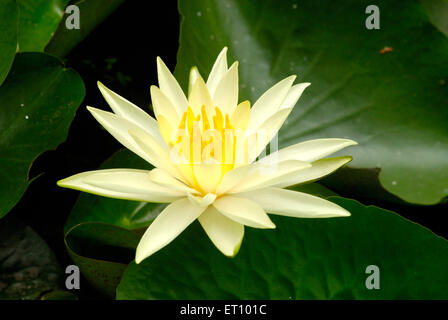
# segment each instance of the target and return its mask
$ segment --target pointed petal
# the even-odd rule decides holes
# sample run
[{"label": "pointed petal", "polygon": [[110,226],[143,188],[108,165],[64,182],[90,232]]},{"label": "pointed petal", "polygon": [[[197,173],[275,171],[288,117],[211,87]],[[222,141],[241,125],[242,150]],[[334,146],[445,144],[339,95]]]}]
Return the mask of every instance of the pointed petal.
[{"label": "pointed petal", "polygon": [[253,201],[243,198],[231,196],[224,196],[217,199],[212,205],[221,213],[231,219],[239,223],[256,228],[275,228],[275,226],[263,209],[260,205]]},{"label": "pointed petal", "polygon": [[287,180],[292,176],[305,169],[311,167],[311,164],[302,161],[292,160],[275,163],[263,163],[259,162],[250,166],[250,170],[242,182],[241,182],[233,188],[228,191],[228,193],[238,193],[263,188],[281,183],[285,180]]},{"label": "pointed petal", "polygon": [[178,114],[175,108],[170,100],[166,96],[158,87],[153,85],[150,89],[151,97],[154,113],[158,120],[161,114],[169,122],[172,127],[178,127],[180,119]]},{"label": "pointed petal", "polygon": [[231,122],[234,127],[238,129],[245,130],[246,130],[249,122],[250,112],[250,102],[246,100],[240,103],[232,114],[231,117]]},{"label": "pointed petal", "polygon": [[338,157],[334,158],[322,159],[316,161],[312,163],[312,167],[303,170],[291,176],[286,180],[272,186],[283,188],[295,185],[312,182],[322,178],[330,174],[352,160],[350,156],[344,157]]},{"label": "pointed petal", "polygon": [[284,100],[288,93],[296,77],[297,76],[291,76],[284,79],[276,84],[264,93],[255,103],[251,109],[251,112],[248,127],[255,130],[260,126],[270,117],[276,113],[279,109],[281,104]]},{"label": "pointed petal", "polygon": [[141,239],[137,247],[135,260],[137,264],[165,246],[173,240],[193,222],[197,219],[206,208],[193,205],[188,199],[181,199],[167,206],[159,215],[149,227]]},{"label": "pointed petal", "polygon": [[102,94],[116,115],[129,121],[133,123],[137,126],[147,131],[160,142],[163,141],[158,131],[157,121],[144,111],[138,107],[109,89],[105,87],[102,83],[98,82],[98,86]]},{"label": "pointed petal", "polygon": [[180,118],[183,113],[187,108],[188,102],[180,86],[175,78],[164,63],[160,57],[157,57],[157,70],[158,76],[159,86],[162,91],[167,97],[171,102],[175,108]]},{"label": "pointed petal", "polygon": [[311,83],[300,83],[293,86],[292,86],[283,102],[282,102],[280,106],[280,110],[287,108],[293,108],[304,91]]},{"label": "pointed petal", "polygon": [[214,105],[219,107],[224,114],[232,114],[238,103],[238,62],[235,62],[229,69],[225,75],[224,75],[216,88],[216,90],[213,95],[213,101]]},{"label": "pointed petal", "polygon": [[199,72],[198,68],[195,66],[190,69],[189,80],[188,91],[188,95],[190,95],[192,89],[197,79],[201,78],[202,79],[203,79]]},{"label": "pointed petal", "polygon": [[[142,130],[132,122],[131,122],[112,113],[91,107],[87,107],[87,108],[99,123],[116,139],[127,148],[135,153],[153,165],[153,159],[146,154],[142,149],[134,140],[130,135],[129,132],[130,129],[135,129]],[[166,153],[166,147],[165,143],[161,144],[153,138],[159,149],[164,151],[161,152]],[[148,132],[147,135],[151,135]]]},{"label": "pointed petal", "polygon": [[59,186],[73,189],[91,193],[107,197],[130,200],[153,202],[170,202],[186,196],[186,193],[178,190],[170,189],[150,181],[148,177],[148,171],[144,170],[124,169],[107,169],[103,170],[90,171],[77,174],[57,182]]},{"label": "pointed petal", "polygon": [[261,153],[276,135],[289,115],[292,109],[282,109],[267,119],[255,132],[255,139],[250,138],[253,131],[248,131],[249,141],[248,149],[249,154],[248,155],[249,163],[253,162]]},{"label": "pointed petal", "polygon": [[[357,145],[357,142],[347,139],[331,138],[329,139],[318,139],[310,140],[302,142],[289,146],[269,155],[265,158],[273,158],[277,157],[278,161],[291,160],[293,159],[311,162],[324,157],[328,155],[338,151],[346,147],[353,145]],[[266,160],[270,162],[270,159]]]},{"label": "pointed petal", "polygon": [[211,95],[213,96],[218,85],[221,80],[228,70],[227,59],[227,47],[224,47],[218,56],[213,66],[208,78],[207,82],[207,86],[209,90]]},{"label": "pointed petal", "polygon": [[204,104],[206,111],[208,115],[213,114],[214,107],[212,99],[205,83],[202,78],[198,78],[193,86],[192,90],[189,96],[188,102],[193,111],[195,115],[201,114],[201,108]]},{"label": "pointed petal", "polygon": [[319,218],[338,217],[349,216],[350,214],[347,210],[327,200],[304,193],[277,188],[268,188],[239,194],[239,196],[250,200],[255,201],[271,214],[303,218]]},{"label": "pointed petal", "polygon": [[218,249],[225,255],[231,257],[235,256],[239,250],[244,236],[244,225],[243,225],[228,218],[215,209],[213,206],[209,206],[201,215],[198,219],[206,233]]}]

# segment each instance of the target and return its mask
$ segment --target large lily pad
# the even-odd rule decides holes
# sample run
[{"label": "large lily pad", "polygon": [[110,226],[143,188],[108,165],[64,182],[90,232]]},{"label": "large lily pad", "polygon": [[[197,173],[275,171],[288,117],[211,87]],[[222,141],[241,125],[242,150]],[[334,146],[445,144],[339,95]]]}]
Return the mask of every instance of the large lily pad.
[{"label": "large lily pad", "polygon": [[189,68],[196,64],[204,75],[208,73],[216,56],[224,46],[229,46],[230,59],[240,60],[240,86],[241,100],[248,98],[253,102],[267,89],[279,80],[291,74],[298,74],[298,80],[311,83],[278,136],[282,146],[307,139],[325,137],[347,137],[359,141],[359,146],[350,150],[354,158],[350,166],[357,168],[380,168],[379,181],[386,190],[411,203],[435,204],[448,195],[448,54],[448,39],[432,25],[420,1],[411,0],[397,1],[381,1],[376,3],[380,9],[380,30],[369,30],[365,27],[367,1],[349,0],[342,3],[328,0],[284,1],[231,0],[221,1],[192,0],[180,2],[179,10],[182,16],[180,43],[176,73],[185,88]]},{"label": "large lily pad", "polygon": [[75,71],[66,68],[55,58],[42,53],[19,53],[16,57],[8,77],[0,89],[0,195],[0,217],[4,216],[18,201],[26,189],[29,183],[28,170],[33,160],[43,151],[54,148],[65,139],[70,124],[84,96],[85,92],[83,81]]},{"label": "large lily pad", "polygon": [[18,14],[15,0],[4,0],[0,2],[0,85],[2,84],[8,73],[14,60],[14,56],[16,52],[17,42],[17,18]]},{"label": "large lily pad", "polygon": [[18,49],[22,52],[39,51],[43,51],[45,47],[55,32],[64,14],[66,5],[71,1],[69,0],[54,0],[50,1],[46,0],[35,0],[31,1],[27,0],[16,0],[19,12],[19,22],[17,27],[18,31]]},{"label": "large lily pad", "polygon": [[[232,259],[221,254],[208,239],[198,223],[194,223],[173,242],[138,265],[131,263],[125,272],[117,291],[117,299],[448,299],[448,242],[430,231],[391,212],[372,206],[365,206],[356,201],[337,197],[329,197],[334,201],[351,212],[353,216],[346,218],[322,219],[299,219],[271,216],[278,227],[274,230],[247,229],[240,252]],[[366,268],[372,264],[379,268],[379,289],[368,289],[365,282],[372,271],[366,274]]]},{"label": "large lily pad", "polygon": [[115,290],[128,263],[134,259],[134,250],[137,245],[142,233],[135,231],[131,231],[108,224],[92,222],[80,224],[69,230],[65,237],[65,243],[69,254],[76,265],[80,268],[81,272],[90,283],[94,287],[107,298],[115,298]]},{"label": "large lily pad", "polygon": [[120,6],[125,0],[81,0],[75,2],[74,5],[78,6],[80,14],[80,29],[67,29],[64,22],[70,14],[66,14],[63,18],[64,23],[60,24],[53,37],[44,51],[59,57],[63,57],[89,34],[93,30],[108,16]]}]

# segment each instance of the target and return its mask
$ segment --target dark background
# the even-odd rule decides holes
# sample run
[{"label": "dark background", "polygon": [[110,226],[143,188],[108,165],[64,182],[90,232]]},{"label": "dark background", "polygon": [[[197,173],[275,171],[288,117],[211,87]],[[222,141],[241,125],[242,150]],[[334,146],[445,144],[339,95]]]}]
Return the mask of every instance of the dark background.
[{"label": "dark background", "polygon": [[[30,177],[36,177],[21,200],[6,218],[14,217],[31,226],[48,244],[55,253],[63,269],[72,262],[65,250],[63,238],[63,226],[80,192],[57,187],[56,181],[80,172],[97,169],[101,163],[122,146],[98,124],[85,107],[89,105],[98,108],[109,110],[96,85],[98,80],[117,93],[149,112],[150,96],[149,91],[150,85],[157,84],[156,57],[160,56],[172,71],[175,67],[179,33],[179,18],[176,1],[150,1],[150,6],[142,7],[143,1],[128,0],[112,14],[66,57],[66,65],[73,68],[81,74],[86,87],[86,96],[78,111],[69,131],[67,140],[55,150],[46,152],[37,158],[30,171]],[[388,202],[381,202],[357,197],[363,204],[374,204],[394,211],[429,228],[437,234],[448,238],[448,230],[444,217],[448,205],[441,205],[429,207],[400,205]],[[76,293],[80,299],[103,298],[82,278],[81,290]],[[352,193],[341,196],[353,197]]]}]

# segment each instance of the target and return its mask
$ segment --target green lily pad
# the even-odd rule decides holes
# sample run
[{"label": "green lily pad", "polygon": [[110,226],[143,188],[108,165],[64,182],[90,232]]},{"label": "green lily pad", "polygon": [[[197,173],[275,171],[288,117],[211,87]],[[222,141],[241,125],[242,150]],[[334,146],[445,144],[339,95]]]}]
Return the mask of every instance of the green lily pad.
[{"label": "green lily pad", "polygon": [[0,88],[0,195],[0,218],[4,216],[19,200],[29,184],[28,169],[35,158],[43,151],[54,148],[65,139],[70,124],[84,96],[85,92],[83,81],[75,71],[66,68],[54,57],[41,53],[18,53],[7,79]]},{"label": "green lily pad", "polygon": [[17,45],[17,18],[18,14],[15,0],[4,0],[0,2],[0,85],[2,84],[8,73],[12,65],[16,51]]},{"label": "green lily pad", "polygon": [[84,277],[101,293],[107,297],[111,298],[115,298],[115,290],[128,263],[134,259],[134,250],[143,232],[131,231],[111,225],[102,223],[89,222],[78,225],[74,227],[66,234],[65,243],[69,254],[74,262],[79,268]]},{"label": "green lily pad", "polygon": [[64,56],[80,42],[106,18],[122,4],[125,0],[79,0],[73,4],[78,6],[80,13],[80,29],[67,29],[65,25],[65,20],[69,14],[65,14],[62,20],[64,23],[60,24],[49,44],[45,49],[46,52],[60,57]]},{"label": "green lily pad", "polygon": [[[196,222],[185,231],[173,242],[138,265],[133,262],[127,268],[117,289],[117,299],[448,299],[448,242],[430,231],[391,212],[374,206],[365,206],[356,201],[337,197],[328,198],[353,213],[351,217],[327,219],[298,219],[270,215],[277,226],[273,231],[247,228],[241,249],[235,258],[227,258],[216,249]],[[366,281],[371,285],[371,270],[367,275],[366,268],[371,265],[379,267],[378,289],[367,289]]]},{"label": "green lily pad", "polygon": [[50,290],[58,289],[61,273],[59,265],[53,253],[47,245],[30,227],[23,225],[17,221],[9,219],[3,219],[0,223],[0,300],[23,300],[38,299],[41,295]]},{"label": "green lily pad", "polygon": [[18,48],[20,52],[43,51],[45,47],[50,40],[57,28],[64,14],[66,5],[71,1],[69,0],[54,0],[50,1],[46,0],[35,0],[31,1],[27,0],[17,0],[17,4],[19,12],[19,22],[17,27],[18,31]]},{"label": "green lily pad", "polygon": [[382,1],[378,4],[380,11],[380,30],[368,30],[365,26],[366,8],[372,2],[352,0],[341,3],[328,0],[320,1],[269,1],[245,0],[213,1],[193,0],[180,2],[179,9],[182,19],[176,74],[185,89],[190,67],[197,64],[202,74],[206,75],[220,50],[225,46],[229,47],[229,61],[236,59],[240,62],[240,100],[249,99],[253,102],[272,85],[291,74],[298,74],[298,82],[312,82],[279,134],[280,147],[308,139],[328,137],[352,138],[360,143],[349,151],[354,159],[349,166],[354,168],[381,169],[378,180],[386,190],[407,202],[423,204],[436,204],[448,195],[448,74],[448,39],[432,25],[422,4],[415,0],[393,1]]}]

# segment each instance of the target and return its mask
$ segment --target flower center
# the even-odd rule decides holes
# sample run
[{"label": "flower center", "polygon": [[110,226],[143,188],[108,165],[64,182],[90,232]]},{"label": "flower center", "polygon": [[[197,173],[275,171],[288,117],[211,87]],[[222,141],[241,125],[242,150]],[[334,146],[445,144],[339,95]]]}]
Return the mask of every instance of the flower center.
[{"label": "flower center", "polygon": [[[235,167],[237,152],[237,145],[238,137],[244,132],[235,128],[231,121],[231,117],[227,114],[224,114],[219,107],[215,107],[214,110],[207,112],[206,108],[203,104],[199,113],[195,114],[190,106],[183,114],[178,126],[177,130],[173,130],[172,134],[168,142],[171,148],[171,159],[173,163],[177,164],[185,177],[189,180],[191,185],[202,193],[213,192],[214,187],[204,187],[205,183],[201,180],[210,179],[210,186],[217,186],[224,175]],[[207,176],[203,178],[202,173],[207,171]],[[175,155],[173,158],[173,150]]]}]

